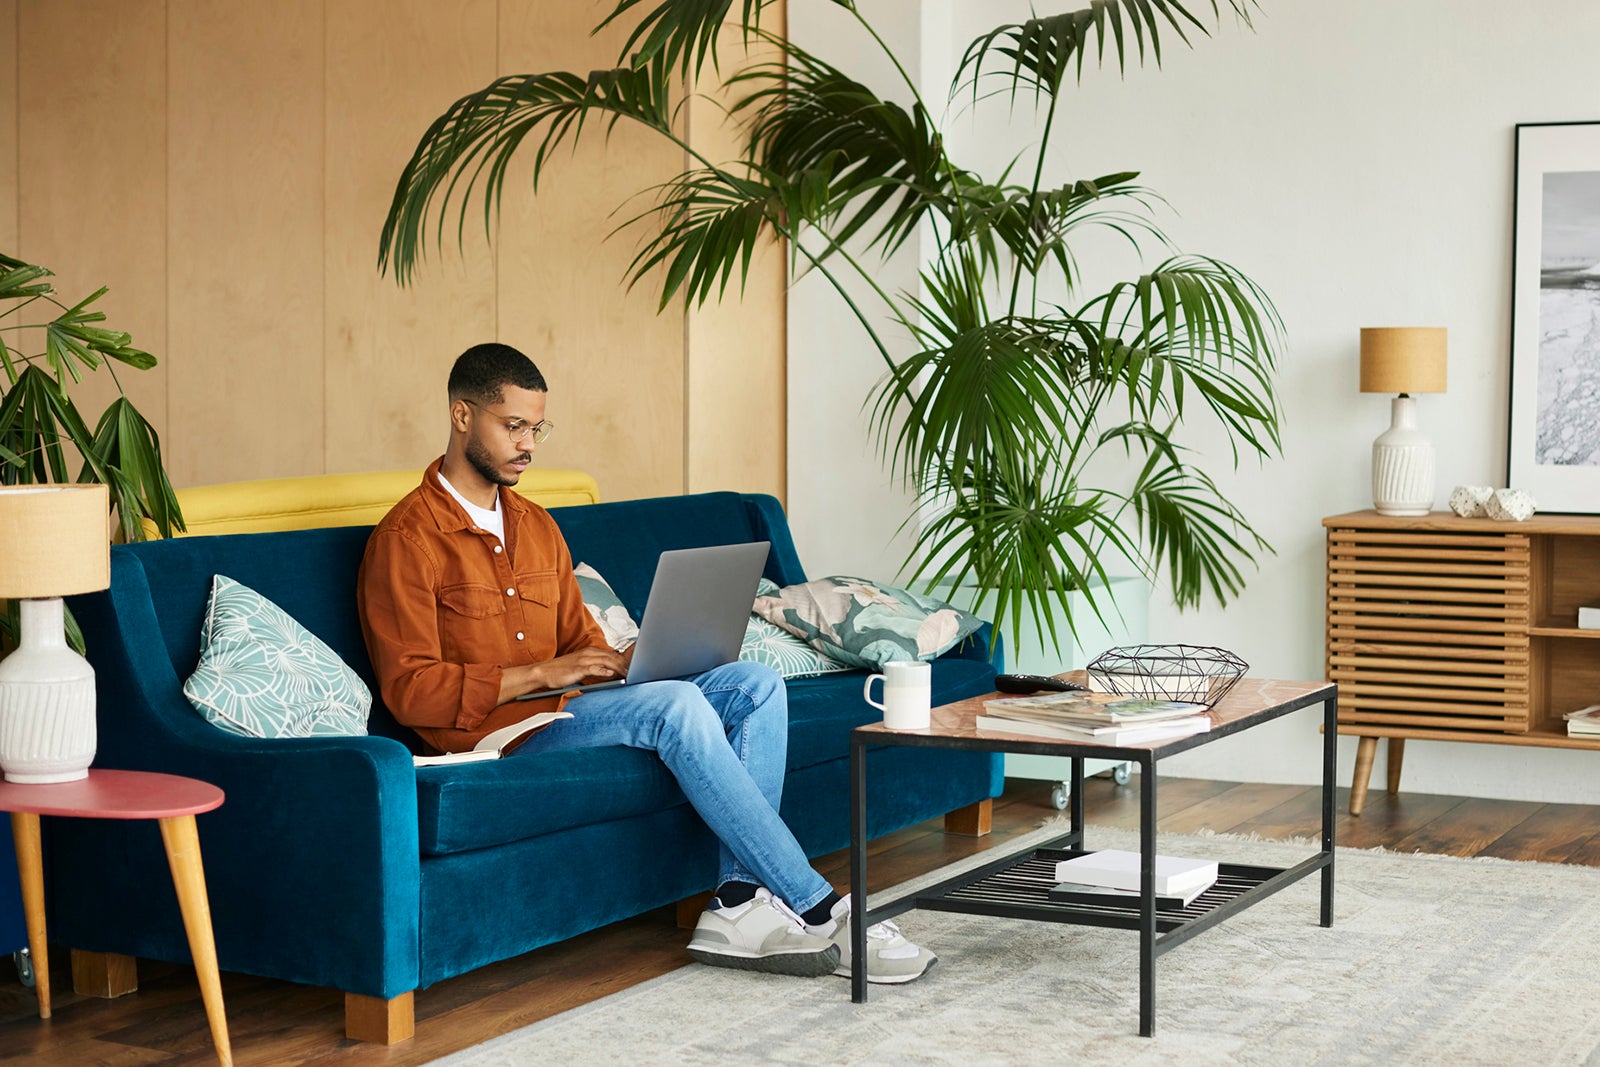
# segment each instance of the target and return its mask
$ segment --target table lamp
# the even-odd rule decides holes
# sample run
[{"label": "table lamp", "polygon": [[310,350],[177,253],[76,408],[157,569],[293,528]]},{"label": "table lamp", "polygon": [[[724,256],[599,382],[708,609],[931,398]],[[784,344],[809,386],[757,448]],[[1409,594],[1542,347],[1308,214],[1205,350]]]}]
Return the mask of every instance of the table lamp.
[{"label": "table lamp", "polygon": [[1435,495],[1434,447],[1417,428],[1416,403],[1410,394],[1446,391],[1447,329],[1442,327],[1361,328],[1360,391],[1398,394],[1392,402],[1391,426],[1374,441],[1372,476],[1374,507],[1381,515],[1420,516],[1430,513]]},{"label": "table lamp", "polygon": [[0,662],[0,770],[7,781],[25,783],[65,782],[85,778],[96,749],[96,697],[93,668],[65,641],[63,596],[105,589],[109,586],[109,495],[105,485],[0,486],[0,598],[19,601],[21,628],[19,646]]}]

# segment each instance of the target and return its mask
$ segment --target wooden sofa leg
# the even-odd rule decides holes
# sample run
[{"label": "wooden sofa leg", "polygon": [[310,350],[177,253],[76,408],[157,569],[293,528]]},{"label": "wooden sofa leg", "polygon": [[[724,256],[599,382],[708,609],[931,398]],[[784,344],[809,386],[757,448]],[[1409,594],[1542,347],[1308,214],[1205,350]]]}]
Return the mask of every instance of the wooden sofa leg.
[{"label": "wooden sofa leg", "polygon": [[92,952],[73,948],[71,952],[71,968],[74,991],[80,995],[101,998],[115,998],[138,991],[136,957],[107,952]]},{"label": "wooden sofa leg", "polygon": [[945,832],[969,836],[986,836],[991,832],[992,824],[993,802],[992,798],[987,798],[965,807],[946,813],[944,821]]},{"label": "wooden sofa leg", "polygon": [[413,1038],[415,1030],[414,991],[409,991],[390,999],[346,993],[346,1037],[350,1039],[388,1045]]},{"label": "wooden sofa leg", "polygon": [[680,929],[694,929],[713,896],[713,892],[704,892],[679,901],[676,906],[676,926]]}]

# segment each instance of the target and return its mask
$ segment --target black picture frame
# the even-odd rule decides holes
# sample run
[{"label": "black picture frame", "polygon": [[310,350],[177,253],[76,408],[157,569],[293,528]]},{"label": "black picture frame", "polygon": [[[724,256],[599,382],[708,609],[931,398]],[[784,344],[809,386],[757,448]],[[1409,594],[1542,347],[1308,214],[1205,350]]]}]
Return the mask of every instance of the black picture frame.
[{"label": "black picture frame", "polygon": [[1517,124],[1516,128],[1507,485],[1531,492],[1541,513],[1600,514],[1600,121]]}]

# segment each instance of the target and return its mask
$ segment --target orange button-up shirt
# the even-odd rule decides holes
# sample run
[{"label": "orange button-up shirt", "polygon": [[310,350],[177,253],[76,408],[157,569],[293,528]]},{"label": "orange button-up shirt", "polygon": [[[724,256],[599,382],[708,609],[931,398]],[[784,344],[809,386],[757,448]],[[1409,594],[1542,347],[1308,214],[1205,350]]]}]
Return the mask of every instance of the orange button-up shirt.
[{"label": "orange button-up shirt", "polygon": [[395,717],[440,752],[466,751],[489,732],[543,710],[554,710],[566,697],[497,704],[504,668],[544,662],[586,647],[608,647],[602,631],[584,606],[565,541],[549,513],[505,487],[498,490],[506,543],[475,525],[438,479],[442,458],[430,465],[421,483],[384,517],[369,539],[358,578],[357,599],[361,623],[383,701]]}]

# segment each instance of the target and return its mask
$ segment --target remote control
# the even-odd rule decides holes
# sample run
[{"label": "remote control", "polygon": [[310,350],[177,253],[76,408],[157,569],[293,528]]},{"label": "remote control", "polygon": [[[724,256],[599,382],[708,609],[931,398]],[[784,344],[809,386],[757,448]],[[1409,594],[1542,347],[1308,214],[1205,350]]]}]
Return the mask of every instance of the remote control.
[{"label": "remote control", "polygon": [[1045,691],[1065,692],[1072,691],[1086,691],[1087,687],[1083,684],[1046,676],[1022,674],[999,674],[995,680],[996,689],[1002,693],[1015,694],[1024,694]]}]

